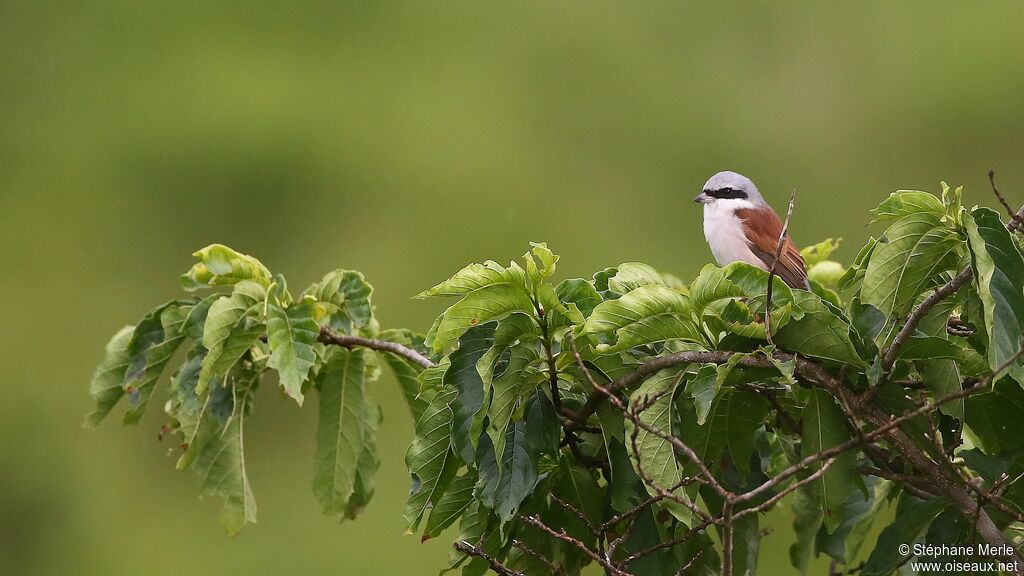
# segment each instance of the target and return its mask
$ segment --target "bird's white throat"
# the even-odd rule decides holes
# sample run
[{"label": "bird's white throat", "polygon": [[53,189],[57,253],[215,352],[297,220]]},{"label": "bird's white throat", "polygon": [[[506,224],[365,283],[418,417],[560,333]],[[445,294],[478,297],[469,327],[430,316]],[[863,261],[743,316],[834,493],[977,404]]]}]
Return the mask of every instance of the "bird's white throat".
[{"label": "bird's white throat", "polygon": [[767,269],[766,265],[752,252],[743,229],[742,220],[735,214],[738,209],[753,209],[757,207],[751,202],[743,199],[719,199],[704,205],[704,218],[703,225],[705,237],[713,254],[720,267],[736,261],[740,261],[749,263],[763,269]]}]

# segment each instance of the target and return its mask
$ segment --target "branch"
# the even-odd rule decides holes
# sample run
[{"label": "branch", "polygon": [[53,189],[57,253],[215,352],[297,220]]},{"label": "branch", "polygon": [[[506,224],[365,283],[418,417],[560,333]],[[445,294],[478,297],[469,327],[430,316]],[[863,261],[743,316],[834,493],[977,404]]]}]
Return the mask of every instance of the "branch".
[{"label": "branch", "polygon": [[794,189],[791,194],[788,206],[787,214],[777,242],[774,258],[769,269],[766,293],[765,314],[765,336],[767,341],[770,345],[774,345],[771,335],[770,320],[770,316],[772,304],[773,282],[775,275],[776,266],[781,256],[793,212],[796,194],[796,189]]},{"label": "branch", "polygon": [[327,345],[337,345],[350,349],[354,347],[362,347],[394,354],[424,368],[434,367],[435,363],[415,350],[398,343],[384,340],[367,338],[342,334],[336,332],[327,327],[321,327],[318,341]]},{"label": "branch", "polygon": [[997,187],[995,181],[995,171],[990,169],[988,176],[992,191],[1007,212],[1011,220],[1011,222],[1015,224],[1015,227],[1019,227],[1024,220],[1024,216],[1015,212],[1006,199],[1000,192]]},{"label": "branch", "polygon": [[486,561],[493,572],[502,576],[526,576],[521,572],[513,570],[505,566],[499,562],[480,548],[474,546],[466,540],[453,542],[453,548],[458,551],[470,556],[478,557]]}]

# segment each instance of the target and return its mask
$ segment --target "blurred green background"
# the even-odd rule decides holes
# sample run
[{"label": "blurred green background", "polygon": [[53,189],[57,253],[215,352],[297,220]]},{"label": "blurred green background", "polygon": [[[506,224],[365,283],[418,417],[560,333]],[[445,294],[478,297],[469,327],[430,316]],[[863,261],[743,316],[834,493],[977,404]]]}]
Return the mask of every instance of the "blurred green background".
[{"label": "blurred green background", "polygon": [[[799,244],[837,235],[848,239],[838,256],[848,261],[868,234],[866,211],[897,187],[936,190],[939,179],[968,185],[968,201],[991,203],[984,173],[996,167],[1004,191],[1019,203],[1024,197],[1024,5],[1018,2],[867,2],[836,9],[832,3],[563,2],[178,2],[1,0],[0,5],[0,302],[3,399],[0,403],[0,570],[6,574],[433,574],[446,557],[448,543],[403,536],[401,510],[408,485],[402,459],[413,427],[392,381],[380,380],[373,392],[384,406],[383,461],[376,498],[359,521],[340,525],[321,516],[310,489],[315,408],[299,408],[268,387],[262,392],[246,438],[251,477],[259,505],[259,522],[233,540],[218,527],[216,502],[200,502],[192,476],[176,473],[156,435],[161,422],[158,402],[138,429],[123,430],[114,417],[94,433],[79,426],[90,405],[86,384],[110,334],[157,302],[173,297],[193,250],[216,241],[252,254],[302,286],[334,266],[361,269],[376,287],[375,299],[383,326],[425,329],[442,304],[408,298],[471,260],[516,258],[531,240],[546,240],[562,257],[561,276],[579,276],[627,260],[642,260],[687,279],[709,260],[693,198],[709,175],[724,168],[745,172],[779,208],[793,187],[800,191],[792,231]],[[774,516],[761,572],[789,573],[787,518]]]}]

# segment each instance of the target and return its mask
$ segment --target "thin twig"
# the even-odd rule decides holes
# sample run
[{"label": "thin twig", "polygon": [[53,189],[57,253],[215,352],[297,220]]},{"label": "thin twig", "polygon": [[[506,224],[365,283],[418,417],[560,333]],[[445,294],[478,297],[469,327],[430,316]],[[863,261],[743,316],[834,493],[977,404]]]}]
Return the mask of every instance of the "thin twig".
[{"label": "thin twig", "polygon": [[468,541],[463,540],[453,543],[454,549],[467,555],[478,557],[487,562],[492,571],[502,576],[526,576],[521,572],[513,570],[507,567],[481,549],[471,544]]},{"label": "thin twig", "polygon": [[995,170],[989,170],[988,175],[991,188],[998,200],[1007,212],[1011,220],[1020,224],[1022,218],[1017,213],[1010,205],[1007,200],[998,189],[995,180]]},{"label": "thin twig", "polygon": [[796,195],[796,189],[794,188],[791,194],[785,219],[780,233],[778,239],[774,257],[769,270],[766,292],[765,315],[764,319],[765,329],[765,336],[768,343],[774,345],[771,334],[770,317],[772,305],[773,289],[773,284],[776,267],[781,256],[782,251],[784,247],[789,225],[792,217]]}]

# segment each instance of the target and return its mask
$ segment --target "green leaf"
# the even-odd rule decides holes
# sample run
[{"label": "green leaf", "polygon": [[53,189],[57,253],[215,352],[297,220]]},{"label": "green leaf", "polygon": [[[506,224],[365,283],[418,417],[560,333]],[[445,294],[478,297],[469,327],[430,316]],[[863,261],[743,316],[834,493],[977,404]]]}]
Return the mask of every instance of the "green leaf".
[{"label": "green leaf", "polygon": [[889,318],[905,315],[918,295],[935,284],[940,274],[957,266],[962,242],[956,231],[942,222],[940,215],[930,212],[915,212],[898,220],[889,227],[873,251],[868,263],[861,292],[861,298],[864,303],[873,305]]},{"label": "green leaf", "polygon": [[[233,406],[234,416],[228,419],[226,426],[223,430],[207,421],[199,433],[205,437],[196,441],[204,446],[191,467],[200,479],[202,497],[217,497],[223,500],[223,506],[220,518],[221,525],[232,535],[240,532],[245,523],[252,523],[256,521],[256,505],[246,472],[244,456],[244,429],[245,409],[241,406]],[[238,403],[245,402],[240,397]]]},{"label": "green leaf", "polygon": [[457,457],[451,450],[451,428],[453,413],[451,406],[458,392],[453,387],[441,390],[433,399],[416,424],[415,436],[406,454],[405,462],[412,476],[412,485],[405,508],[404,515],[407,525],[407,532],[411,533],[416,531],[425,512],[441,498],[454,477],[460,465]]},{"label": "green leaf", "polygon": [[615,300],[606,301],[597,306],[584,325],[583,334],[596,334],[615,332],[615,344],[600,344],[594,349],[601,354],[611,354],[644,344],[680,339],[697,342],[703,341],[698,327],[691,318],[687,297],[674,290],[658,284],[648,284],[632,291]]},{"label": "green leaf", "polygon": [[897,507],[895,520],[881,532],[874,549],[860,573],[864,576],[888,576],[907,558],[899,552],[899,544],[911,545],[925,530],[932,521],[937,516],[950,505],[949,498],[944,496],[923,501],[903,493]]},{"label": "green leaf", "polygon": [[891,482],[873,477],[865,477],[867,493],[857,490],[852,490],[843,506],[842,521],[833,534],[829,534],[824,530],[820,530],[815,543],[816,552],[826,554],[838,561],[848,564],[855,559],[866,534],[879,514],[891,486]]},{"label": "green leaf", "polygon": [[255,282],[266,288],[271,284],[271,272],[257,259],[238,252],[226,246],[218,244],[212,244],[192,254],[200,261],[181,277],[181,283],[184,290],[192,291],[211,286],[233,285],[246,280]]},{"label": "green leaf", "polygon": [[827,238],[823,241],[811,246],[806,247],[800,251],[802,257],[807,267],[812,267],[827,260],[832,253],[839,247],[842,239]]},{"label": "green leaf", "polygon": [[[828,393],[819,389],[814,389],[809,392],[809,400],[803,411],[802,424],[802,458],[836,446],[850,440],[850,435],[846,427],[844,413]],[[827,470],[823,476],[809,485],[809,490],[824,513],[823,524],[828,533],[833,533],[842,521],[843,505],[851,493],[856,457],[853,452],[848,451],[836,457],[836,462]],[[820,469],[823,464],[819,462],[811,466],[812,471]]]},{"label": "green leaf", "polygon": [[985,453],[992,455],[1014,450],[1024,447],[1024,418],[1020,418],[1024,411],[1024,389],[1006,379],[996,383],[992,391],[969,395],[966,400],[965,411],[965,420]]},{"label": "green leaf", "polygon": [[[243,281],[236,285],[230,296],[222,296],[210,305],[205,315],[202,337],[202,344],[208,350],[199,378],[198,391],[201,395],[216,377],[223,378],[245,350],[242,346],[251,334],[254,324],[246,325],[243,320],[261,308],[266,298],[266,289],[255,282]],[[225,350],[239,354],[225,354]],[[229,340],[232,340],[232,347],[228,347]]]},{"label": "green leaf", "polygon": [[165,367],[185,337],[182,327],[190,307],[182,306],[172,302],[153,309],[137,324],[128,343],[129,362],[125,372],[123,386],[126,393],[129,407],[123,418],[124,424],[136,424],[141,419],[150,398]]},{"label": "green leaf", "polygon": [[472,470],[467,470],[462,475],[455,478],[443,495],[430,511],[422,539],[424,540],[438,536],[445,529],[459,519],[474,500],[473,489],[477,480],[477,474]]},{"label": "green leaf", "polygon": [[731,459],[736,467],[745,474],[750,472],[750,462],[755,446],[755,432],[763,423],[768,411],[767,401],[761,396],[746,390],[735,390],[722,395],[716,411],[716,418],[725,418],[726,443]]},{"label": "green leaf", "polygon": [[945,213],[945,206],[939,198],[927,192],[901,190],[893,193],[875,209],[871,211],[875,216],[873,222],[883,222],[899,220],[905,216],[926,213],[941,216]]},{"label": "green leaf", "polygon": [[[387,352],[381,352],[380,355],[392,370],[412,415],[414,421],[418,419],[429,403],[429,394],[421,394],[419,376],[424,369],[420,365],[410,362],[403,357]],[[398,343],[424,353],[424,340],[423,336],[404,329],[392,329],[382,331],[378,337],[383,340]]]},{"label": "green leaf", "polygon": [[474,263],[467,266],[458,272],[451,278],[413,297],[417,299],[439,296],[455,296],[467,294],[483,288],[499,285],[512,285],[526,289],[526,276],[522,268],[513,263],[509,268],[505,268],[493,261],[489,260],[482,264]]},{"label": "green leaf", "polygon": [[796,540],[789,548],[789,555],[792,566],[803,575],[807,574],[809,565],[813,558],[816,546],[816,540],[824,515],[821,507],[812,496],[801,490],[797,490],[793,496],[792,507],[794,517],[793,526],[796,536]]},{"label": "green leaf", "polygon": [[[373,291],[372,286],[366,282],[362,273],[350,270],[337,269],[325,275],[319,283],[312,287],[309,291],[319,302],[330,304],[329,311],[334,315],[343,315],[351,325],[360,328],[369,324],[372,318],[372,309],[371,298]],[[344,324],[336,319],[332,323],[333,328],[345,328]]]},{"label": "green leaf", "polygon": [[351,497],[355,491],[358,461],[363,447],[366,433],[365,386],[366,365],[363,350],[350,351],[343,348],[334,348],[317,377],[319,392],[319,416],[314,463],[313,489],[325,515],[336,516],[345,514]]},{"label": "green leaf", "polygon": [[545,378],[543,373],[530,365],[539,359],[538,351],[532,343],[512,347],[507,366],[502,374],[492,382],[493,395],[488,412],[488,423],[487,432],[492,440],[496,455],[503,455],[507,428],[515,413]]},{"label": "green leaf", "polygon": [[468,328],[492,321],[501,320],[516,312],[532,313],[533,303],[525,288],[511,284],[495,284],[471,292],[458,302],[445,311],[438,326],[432,345],[434,351],[440,353],[456,342]]},{"label": "green leaf", "polygon": [[578,310],[586,317],[590,315],[596,306],[602,302],[602,298],[590,281],[582,279],[576,278],[562,281],[555,289],[558,300],[575,304]]},{"label": "green leaf", "polygon": [[96,404],[96,409],[86,416],[85,424],[90,427],[96,427],[112,409],[124,394],[124,389],[122,385],[129,362],[128,345],[132,338],[134,326],[126,326],[116,333],[105,347],[105,355],[95,371],[90,384],[90,393]]},{"label": "green leaf", "polygon": [[[685,374],[680,367],[671,367],[660,371],[643,382],[630,396],[630,403],[634,405],[658,398],[637,416],[639,421],[667,435],[677,435],[674,395]],[[682,466],[675,456],[673,445],[665,438],[640,426],[636,431],[635,451],[631,445],[629,450],[638,474],[642,478],[646,477],[660,488],[670,491],[682,478]],[[661,502],[675,517],[684,522],[689,522],[692,511],[677,503],[667,499]],[[627,438],[631,438],[637,425],[627,420],[626,425]],[[679,487],[673,493],[686,498],[683,488]],[[653,487],[645,486],[652,496],[658,493]]]},{"label": "green leaf", "polygon": [[911,336],[899,351],[897,357],[901,360],[953,359],[958,360],[962,358],[963,354],[960,347],[946,339],[936,336]]},{"label": "green leaf", "polygon": [[866,363],[860,357],[850,337],[851,328],[848,320],[842,316],[842,312],[810,292],[802,291],[793,291],[794,310],[791,320],[777,331],[773,339],[775,344],[781,348],[807,356],[831,360],[866,369]]},{"label": "green leaf", "polygon": [[[535,287],[539,285],[542,279],[550,276],[554,274],[556,267],[556,263],[559,257],[553,254],[544,242],[539,243],[531,242],[531,250],[524,255],[524,259],[527,265],[527,271],[532,283]],[[538,259],[541,265],[536,264]]]},{"label": "green leaf", "polygon": [[354,519],[369,502],[373,495],[375,488],[375,477],[380,464],[377,448],[378,431],[382,416],[380,408],[365,398],[362,404],[363,441],[356,467],[356,480],[354,490],[348,501],[348,505],[343,515],[343,519]]},{"label": "green leaf", "polygon": [[665,285],[664,279],[652,266],[637,262],[625,262],[611,270],[615,271],[613,275],[607,278],[607,288],[619,294],[626,294],[640,287],[653,284]]},{"label": "green leaf", "polygon": [[487,401],[490,396],[490,390],[484,388],[483,381],[477,369],[478,363],[494,342],[495,323],[489,323],[468,329],[459,340],[459,348],[449,355],[450,365],[444,375],[443,382],[445,387],[457,390],[458,394],[452,406],[454,413],[452,425],[452,447],[464,462],[473,462],[479,437],[483,431],[483,423]]},{"label": "green leaf", "polygon": [[500,474],[494,497],[494,510],[503,523],[510,521],[516,514],[522,501],[532,493],[538,479],[535,465],[526,440],[526,422],[518,421],[508,426],[505,442],[506,446],[501,459]]},{"label": "green leaf", "polygon": [[284,309],[272,303],[268,308],[267,334],[271,352],[267,365],[279,372],[281,385],[286,393],[301,406],[303,398],[302,387],[316,359],[316,355],[313,346],[317,341],[319,334],[319,327],[316,321],[314,304],[307,300]]},{"label": "green leaf", "polygon": [[[1024,260],[1016,243],[999,219],[999,214],[989,208],[976,208],[971,214],[965,215],[964,220],[968,235],[972,267],[978,292],[984,311],[985,326],[989,339],[988,356],[990,366],[994,371],[1020,350],[1024,336]],[[1010,371],[1018,381],[1024,386],[1024,367],[1018,362]]]}]

